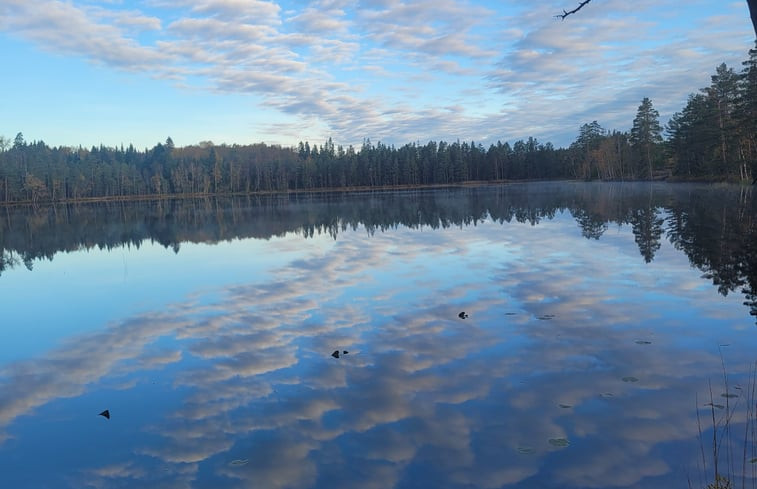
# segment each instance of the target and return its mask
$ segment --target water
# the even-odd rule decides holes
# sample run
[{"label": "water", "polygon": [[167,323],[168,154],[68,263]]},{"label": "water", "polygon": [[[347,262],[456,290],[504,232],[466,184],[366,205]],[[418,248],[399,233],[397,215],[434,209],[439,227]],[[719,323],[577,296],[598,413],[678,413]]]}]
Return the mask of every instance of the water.
[{"label": "water", "polygon": [[[757,204],[749,188],[684,185],[549,183],[422,191],[277,196],[195,201],[93,204],[44,209],[0,208],[0,307],[0,459],[2,488],[112,487],[275,488],[663,487],[704,487],[713,480],[712,412],[719,427],[719,472],[751,488],[755,481],[754,440],[744,424],[756,347]],[[110,419],[97,415],[108,408]]]}]

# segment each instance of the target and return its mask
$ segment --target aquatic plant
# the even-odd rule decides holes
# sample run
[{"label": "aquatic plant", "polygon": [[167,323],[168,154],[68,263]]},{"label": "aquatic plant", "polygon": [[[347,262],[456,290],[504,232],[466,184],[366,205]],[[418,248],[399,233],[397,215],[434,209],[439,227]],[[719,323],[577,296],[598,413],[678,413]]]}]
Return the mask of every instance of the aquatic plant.
[{"label": "aquatic plant", "polygon": [[[725,405],[716,403],[711,382],[708,382],[709,402],[702,406],[707,407],[711,425],[707,431],[703,431],[699,402],[697,398],[697,419],[701,461],[700,469],[705,481],[713,481],[702,485],[708,489],[730,489],[752,487],[757,487],[757,425],[755,417],[757,413],[757,361],[749,369],[749,381],[746,389],[739,385],[730,386],[724,360],[721,352],[721,362],[723,370],[723,383],[725,391],[719,396],[725,401]],[[691,480],[688,485],[692,487]]]}]

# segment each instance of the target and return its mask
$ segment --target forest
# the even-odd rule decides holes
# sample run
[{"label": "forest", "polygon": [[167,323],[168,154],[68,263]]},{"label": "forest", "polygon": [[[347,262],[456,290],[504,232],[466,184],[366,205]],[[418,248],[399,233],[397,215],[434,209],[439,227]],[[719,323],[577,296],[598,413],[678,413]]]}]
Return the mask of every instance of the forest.
[{"label": "forest", "polygon": [[607,130],[596,120],[580,125],[577,137],[567,148],[558,148],[533,138],[484,146],[473,141],[409,143],[399,147],[365,140],[360,147],[335,145],[331,139],[321,145],[301,141],[297,147],[259,144],[243,145],[216,145],[211,142],[176,148],[170,137],[150,149],[139,150],[133,147],[51,147],[41,141],[27,142],[21,132],[12,139],[0,136],[0,204],[58,202],[253,193],[356,188],[445,185],[469,182],[562,179],[621,181],[661,179],[752,182],[757,173],[757,42],[738,71],[723,64],[717,67],[709,85],[690,95],[681,111],[674,114],[664,128],[651,99],[642,99],[629,131]]}]

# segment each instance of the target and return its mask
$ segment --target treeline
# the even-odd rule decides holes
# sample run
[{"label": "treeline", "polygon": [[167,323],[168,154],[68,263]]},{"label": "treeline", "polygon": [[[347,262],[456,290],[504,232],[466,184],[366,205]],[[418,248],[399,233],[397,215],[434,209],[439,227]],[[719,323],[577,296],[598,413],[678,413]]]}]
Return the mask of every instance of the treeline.
[{"label": "treeline", "polygon": [[180,148],[175,147],[170,139],[148,150],[138,151],[132,146],[125,148],[94,147],[90,149],[61,147],[51,148],[42,142],[25,143],[20,133],[10,148],[0,154],[0,203],[61,201],[142,196],[229,194],[365,187],[450,184],[467,181],[489,181],[509,179],[562,178],[570,175],[561,173],[554,148],[550,144],[542,145],[532,138],[511,145],[499,143],[487,149],[474,143],[429,142],[424,145],[413,143],[398,148],[366,141],[360,148],[336,146],[330,141],[320,146],[302,142],[297,149],[262,144],[246,145],[215,145],[208,143]]},{"label": "treeline", "polygon": [[611,180],[646,179],[660,179],[672,176],[687,180],[700,178],[752,182],[757,173],[757,41],[739,73],[723,64],[716,68],[710,85],[689,96],[684,108],[673,115],[665,127],[660,124],[659,115],[648,98],[642,100],[629,132],[607,131],[596,121],[582,125],[578,137],[568,150],[569,172],[577,178]]},{"label": "treeline", "polygon": [[42,141],[26,142],[21,132],[12,141],[0,136],[0,203],[64,201],[145,196],[230,194],[362,187],[444,185],[470,181],[494,181],[532,179],[643,180],[676,176],[687,179],[708,178],[750,181],[757,173],[757,49],[751,50],[739,73],[723,64],[716,69],[711,85],[690,96],[685,107],[663,128],[650,98],[643,98],[630,131],[607,131],[596,121],[581,125],[577,139],[567,148],[555,148],[550,142],[542,143],[533,138],[484,146],[472,141],[412,143],[399,147],[365,141],[360,148],[337,146],[330,140],[321,146],[301,142],[295,149],[263,144],[243,145],[215,145],[209,142],[177,149],[170,138],[150,149],[95,147],[90,148],[50,147]]}]

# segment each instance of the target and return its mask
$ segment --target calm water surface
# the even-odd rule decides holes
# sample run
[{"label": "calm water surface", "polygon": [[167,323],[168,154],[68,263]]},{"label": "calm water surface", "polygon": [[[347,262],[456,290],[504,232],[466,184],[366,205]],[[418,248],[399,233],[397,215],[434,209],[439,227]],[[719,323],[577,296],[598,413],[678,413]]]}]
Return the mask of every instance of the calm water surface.
[{"label": "calm water surface", "polygon": [[750,373],[757,356],[757,200],[749,188],[682,185],[552,183],[425,191],[245,198],[241,199],[0,209],[0,486],[4,488],[319,488],[684,487],[705,487],[713,479],[712,412],[720,427],[731,412],[730,433],[719,429],[719,470],[747,488],[755,484],[754,441],[743,421],[751,405]]}]

